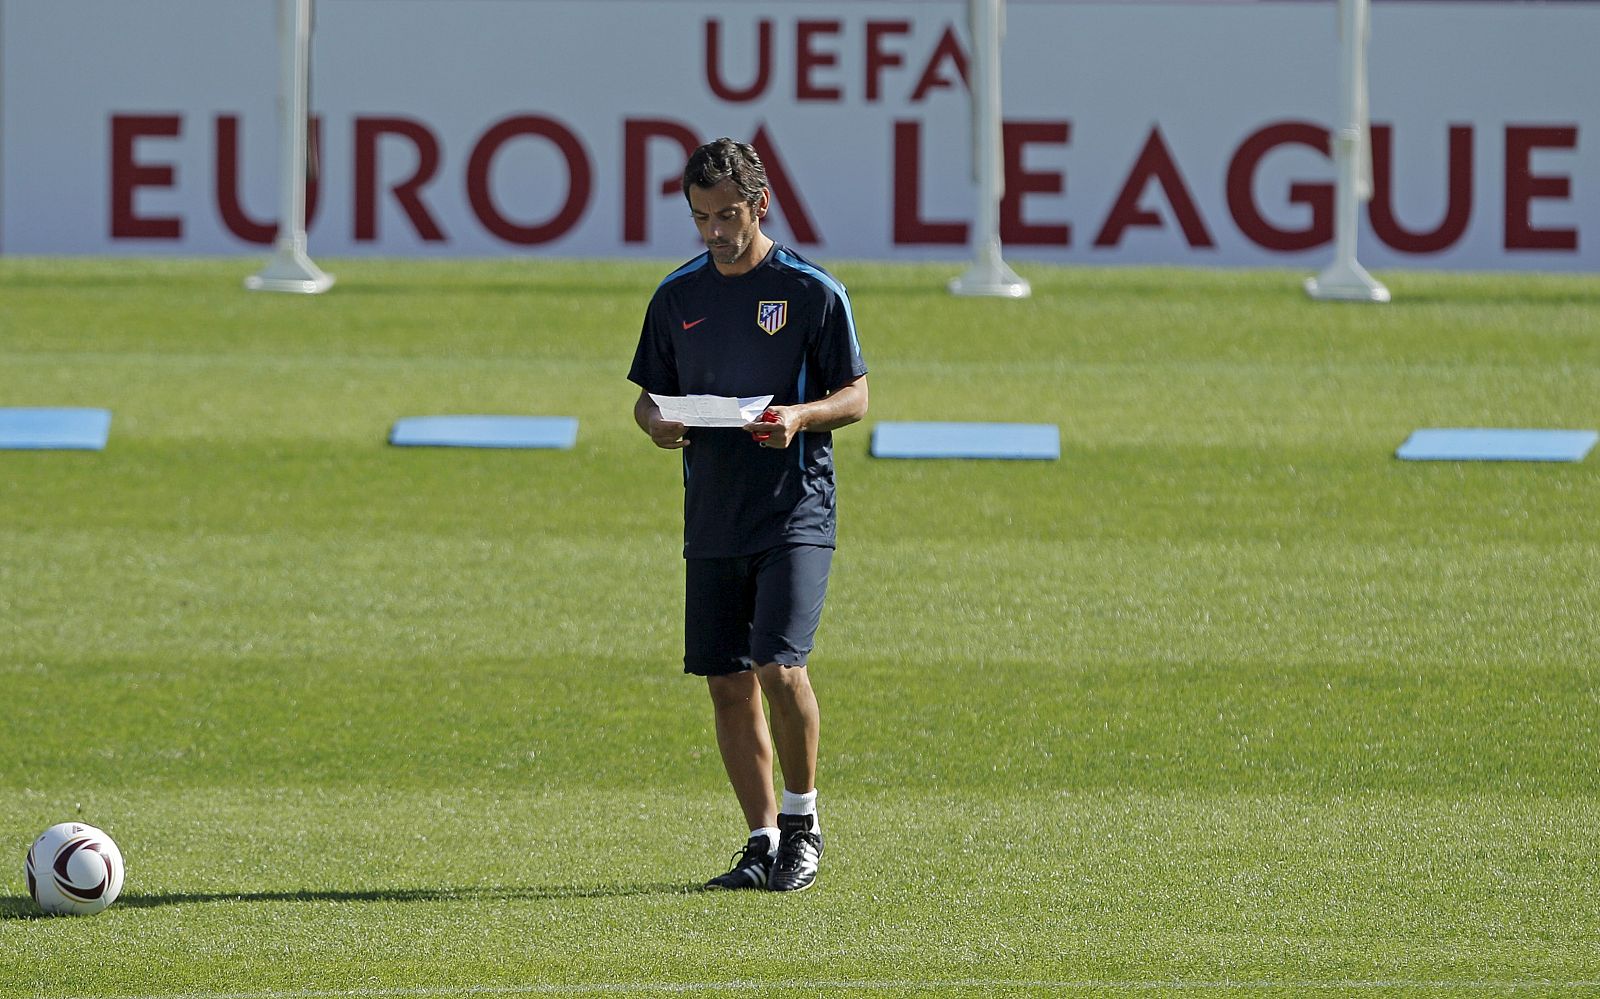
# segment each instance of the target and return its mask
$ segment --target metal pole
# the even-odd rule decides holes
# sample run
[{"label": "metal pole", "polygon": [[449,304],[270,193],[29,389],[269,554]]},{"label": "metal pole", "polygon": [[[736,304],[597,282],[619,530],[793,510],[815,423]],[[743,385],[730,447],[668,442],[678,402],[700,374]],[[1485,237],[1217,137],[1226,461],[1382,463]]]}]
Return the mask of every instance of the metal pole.
[{"label": "metal pole", "polygon": [[1004,32],[1002,0],[969,0],[968,7],[973,49],[972,84],[974,180],[978,195],[971,240],[975,264],[966,272],[949,283],[952,294],[1022,298],[1030,295],[1031,287],[1002,261],[999,227],[999,202],[1004,190],[1000,48]]},{"label": "metal pole", "polygon": [[1335,205],[1335,261],[1319,275],[1305,281],[1305,289],[1312,298],[1350,301],[1389,302],[1389,290],[1375,279],[1356,260],[1356,242],[1360,219],[1360,204],[1372,199],[1372,174],[1366,64],[1370,0],[1339,0],[1338,13],[1341,42],[1340,75],[1340,119],[1332,144],[1337,170]]},{"label": "metal pole", "polygon": [[278,105],[280,124],[280,219],[274,255],[261,272],[245,279],[247,289],[312,294],[325,292],[335,280],[323,272],[306,255],[306,205],[308,104],[312,0],[278,0],[278,40],[280,56],[280,76]]}]

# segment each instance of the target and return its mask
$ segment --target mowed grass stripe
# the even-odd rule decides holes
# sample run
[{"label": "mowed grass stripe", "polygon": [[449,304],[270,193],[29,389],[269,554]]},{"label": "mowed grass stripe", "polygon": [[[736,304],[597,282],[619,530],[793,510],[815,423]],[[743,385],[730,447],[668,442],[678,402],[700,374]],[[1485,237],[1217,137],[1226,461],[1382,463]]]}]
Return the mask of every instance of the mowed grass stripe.
[{"label": "mowed grass stripe", "polygon": [[550,984],[342,990],[304,989],[263,992],[165,993],[128,999],[369,999],[400,997],[538,995],[620,995],[747,994],[817,996],[862,994],[910,996],[931,995],[1055,995],[1084,992],[1141,993],[1334,993],[1402,992],[1411,994],[1433,992],[1513,992],[1524,994],[1600,987],[1600,981],[1503,980],[1451,981],[1432,980],[1226,981],[1035,980],[966,978],[946,980],[817,980],[781,983],[742,981],[683,983],[643,982],[564,985]]},{"label": "mowed grass stripe", "polygon": [[[1212,979],[1220,966],[1235,980],[1264,979],[1276,959],[1258,952],[1263,939],[1290,950],[1298,980],[1510,980],[1494,968],[1522,967],[1525,978],[1577,981],[1590,950],[1582,925],[1596,881],[1596,847],[1585,831],[1595,803],[1500,796],[1461,797],[1141,794],[940,795],[913,811],[892,791],[836,800],[828,820],[838,848],[823,892],[800,904],[758,893],[700,893],[696,857],[659,863],[659,837],[688,837],[721,803],[711,789],[683,794],[684,810],[666,815],[612,793],[306,791],[286,787],[250,792],[148,793],[126,797],[116,836],[139,845],[125,903],[96,920],[6,920],[31,971],[77,974],[74,948],[130,941],[142,949],[111,949],[106,970],[130,981],[150,972],[149,954],[180,943],[192,964],[168,970],[173,984],[225,974],[229,961],[252,964],[287,945],[303,962],[273,974],[283,983],[359,986],[372,974],[397,980],[614,982],[619,969],[650,967],[665,980],[705,981],[729,965],[714,941],[731,927],[758,920],[771,932],[741,940],[742,962],[781,961],[796,937],[826,956],[837,977],[921,981],[967,977],[985,963],[1056,980],[1127,980],[1127,946],[1156,947],[1137,962],[1159,980]],[[891,881],[881,878],[879,845],[901,836],[925,843],[921,862]],[[1026,935],[966,920],[970,912],[1000,913],[1030,926]],[[816,968],[791,955],[791,980],[816,980]],[[331,965],[347,947],[362,955],[360,968]],[[31,795],[17,803],[31,816],[46,803]],[[1370,952],[1346,951],[1351,939],[1370,941]],[[455,953],[470,962],[452,972]]]}]

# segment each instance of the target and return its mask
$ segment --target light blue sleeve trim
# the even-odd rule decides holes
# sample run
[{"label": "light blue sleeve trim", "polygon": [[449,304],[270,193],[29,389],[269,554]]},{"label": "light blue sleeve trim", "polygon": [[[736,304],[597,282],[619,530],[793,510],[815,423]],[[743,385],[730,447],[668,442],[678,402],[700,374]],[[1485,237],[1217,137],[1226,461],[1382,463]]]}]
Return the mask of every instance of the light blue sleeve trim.
[{"label": "light blue sleeve trim", "polygon": [[[802,365],[799,373],[797,389],[797,399],[803,404],[806,400],[807,374],[807,362],[802,360]],[[803,473],[806,464],[805,439],[805,433],[803,429],[797,436],[796,440],[799,466]]]},{"label": "light blue sleeve trim", "polygon": [[787,251],[779,251],[778,261],[794,269],[812,276],[834,292],[843,303],[853,353],[859,358],[861,353],[850,301],[845,287],[827,273],[797,258]]},{"label": "light blue sleeve trim", "polygon": [[658,289],[680,277],[694,272],[706,266],[709,259],[709,254],[704,254],[690,261],[668,275],[658,284]]}]

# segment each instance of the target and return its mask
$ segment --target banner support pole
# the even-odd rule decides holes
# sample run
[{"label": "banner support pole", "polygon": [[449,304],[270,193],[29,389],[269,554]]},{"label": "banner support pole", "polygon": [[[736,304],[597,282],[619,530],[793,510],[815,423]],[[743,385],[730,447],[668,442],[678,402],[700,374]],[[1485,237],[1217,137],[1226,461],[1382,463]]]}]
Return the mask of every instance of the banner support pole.
[{"label": "banner support pole", "polygon": [[1373,190],[1366,54],[1370,25],[1370,0],[1338,0],[1339,33],[1341,38],[1340,79],[1340,121],[1333,143],[1337,169],[1335,197],[1335,260],[1319,275],[1305,280],[1305,291],[1313,299],[1389,303],[1390,291],[1365,270],[1356,259],[1356,241],[1362,203],[1371,201]]},{"label": "banner support pole", "polygon": [[306,254],[306,199],[308,155],[311,0],[278,0],[278,38],[280,61],[278,107],[280,123],[280,219],[274,254],[262,271],[245,279],[246,289],[318,295],[332,286],[334,278],[320,270]]},{"label": "banner support pole", "polygon": [[1002,0],[967,0],[973,50],[971,99],[972,105],[972,147],[978,211],[972,229],[972,245],[975,261],[965,273],[949,282],[949,291],[955,295],[1024,298],[1031,294],[1030,285],[1007,266],[1002,258],[999,230],[999,203],[1004,191],[1001,95],[1001,40],[1004,35]]}]

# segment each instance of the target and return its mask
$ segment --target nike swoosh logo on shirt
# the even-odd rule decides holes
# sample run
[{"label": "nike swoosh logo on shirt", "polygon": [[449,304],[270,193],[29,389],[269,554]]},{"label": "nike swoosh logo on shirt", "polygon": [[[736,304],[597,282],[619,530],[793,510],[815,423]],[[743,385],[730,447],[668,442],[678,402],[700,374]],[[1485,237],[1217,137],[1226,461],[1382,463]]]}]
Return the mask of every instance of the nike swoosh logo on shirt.
[{"label": "nike swoosh logo on shirt", "polygon": [[684,321],[681,323],[682,329],[686,331],[704,322],[707,317],[703,317],[692,322]]}]

